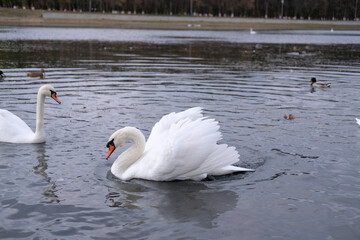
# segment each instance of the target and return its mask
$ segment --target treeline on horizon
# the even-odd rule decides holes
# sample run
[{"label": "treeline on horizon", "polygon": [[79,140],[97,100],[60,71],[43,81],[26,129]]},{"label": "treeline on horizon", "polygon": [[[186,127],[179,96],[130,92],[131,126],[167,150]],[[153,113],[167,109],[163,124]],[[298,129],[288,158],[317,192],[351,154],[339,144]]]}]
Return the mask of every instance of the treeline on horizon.
[{"label": "treeline on horizon", "polygon": [[209,16],[246,17],[261,17],[278,18],[282,16],[299,19],[325,19],[342,20],[344,19],[351,20],[359,17],[358,0],[0,0],[0,6],[12,8],[14,7],[31,9],[29,8],[49,10],[105,12],[133,14],[178,15]]}]

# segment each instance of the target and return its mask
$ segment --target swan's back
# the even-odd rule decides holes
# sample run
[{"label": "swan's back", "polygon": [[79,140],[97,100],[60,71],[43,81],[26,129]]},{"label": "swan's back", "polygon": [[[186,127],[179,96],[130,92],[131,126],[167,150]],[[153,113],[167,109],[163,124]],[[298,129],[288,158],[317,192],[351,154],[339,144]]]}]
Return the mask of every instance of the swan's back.
[{"label": "swan's back", "polygon": [[218,145],[217,143],[221,138],[218,122],[213,119],[204,118],[201,112],[201,108],[197,107],[178,113],[171,113],[165,116],[154,126],[147,142],[143,156],[129,168],[129,178],[142,178],[159,181],[164,180],[176,180],[190,179],[199,180],[204,178],[209,174],[215,175],[239,171],[239,168],[230,165],[237,162],[239,156],[234,147],[229,147],[225,144]]},{"label": "swan's back", "polygon": [[6,110],[0,109],[0,142],[10,142],[15,143],[20,141],[23,142],[28,142],[34,135],[34,133],[28,125],[21,119],[17,116],[10,112]]}]

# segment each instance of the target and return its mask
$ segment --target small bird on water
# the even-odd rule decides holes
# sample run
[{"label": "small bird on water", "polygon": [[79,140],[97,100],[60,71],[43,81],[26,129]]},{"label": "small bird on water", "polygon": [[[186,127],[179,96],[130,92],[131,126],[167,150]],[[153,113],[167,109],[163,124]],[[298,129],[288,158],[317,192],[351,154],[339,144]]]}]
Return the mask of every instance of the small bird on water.
[{"label": "small bird on water", "polygon": [[284,115],[284,119],[290,120],[294,120],[295,118],[296,117],[292,114],[291,115],[290,113],[288,118],[287,115]]},{"label": "small bird on water", "polygon": [[0,70],[0,80],[4,79],[6,77],[4,73],[2,73],[4,72]]},{"label": "small bird on water", "polygon": [[27,72],[27,76],[30,77],[37,77],[44,78],[45,73],[44,69],[39,70],[41,71],[33,71]]},{"label": "small bird on water", "polygon": [[317,81],[315,77],[313,77],[310,79],[311,85],[311,87],[330,87],[331,84],[330,83],[318,82]]}]

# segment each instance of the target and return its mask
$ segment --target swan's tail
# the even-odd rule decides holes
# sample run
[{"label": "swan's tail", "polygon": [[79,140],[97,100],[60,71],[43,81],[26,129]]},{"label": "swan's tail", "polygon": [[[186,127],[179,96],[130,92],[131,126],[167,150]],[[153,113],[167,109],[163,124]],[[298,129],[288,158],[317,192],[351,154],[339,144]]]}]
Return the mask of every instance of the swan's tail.
[{"label": "swan's tail", "polygon": [[227,166],[220,169],[217,169],[212,172],[209,173],[209,175],[217,176],[218,175],[224,175],[233,173],[238,172],[251,172],[255,171],[254,169],[250,169],[236,166],[230,165]]},{"label": "swan's tail", "polygon": [[356,118],[355,118],[358,125],[360,125],[360,119]]},{"label": "swan's tail", "polygon": [[255,171],[252,169],[244,168],[231,165],[239,161],[239,155],[235,148],[236,147],[229,147],[226,144],[216,145],[216,151],[212,152],[206,161],[203,162],[201,166],[197,169],[193,171],[186,174],[188,176],[197,176],[205,173],[209,175],[214,175],[212,176],[230,174],[236,172],[240,172]]}]

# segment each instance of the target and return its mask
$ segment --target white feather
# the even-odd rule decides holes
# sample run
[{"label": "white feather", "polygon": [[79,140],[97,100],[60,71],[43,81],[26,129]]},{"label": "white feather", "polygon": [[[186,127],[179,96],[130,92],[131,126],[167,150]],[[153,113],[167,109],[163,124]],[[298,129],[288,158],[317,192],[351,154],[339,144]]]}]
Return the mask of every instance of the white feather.
[{"label": "white feather", "polygon": [[24,142],[28,142],[31,141],[31,140],[34,135],[34,133],[28,125],[21,119],[19,117],[8,111],[3,109],[0,109],[0,142],[10,142],[15,143],[20,141]]}]

